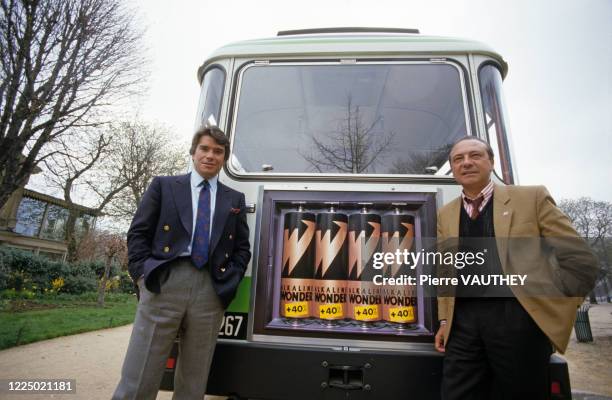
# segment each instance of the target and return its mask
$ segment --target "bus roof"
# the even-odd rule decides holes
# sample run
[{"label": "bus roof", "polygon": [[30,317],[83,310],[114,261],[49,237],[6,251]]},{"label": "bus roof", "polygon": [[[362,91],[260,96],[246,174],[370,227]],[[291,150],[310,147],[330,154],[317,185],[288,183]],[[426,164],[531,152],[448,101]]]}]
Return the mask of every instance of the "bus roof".
[{"label": "bus roof", "polygon": [[487,45],[480,42],[466,39],[415,34],[380,32],[357,32],[353,33],[325,33],[286,35],[268,38],[241,41],[228,44],[214,51],[197,71],[199,81],[205,67],[216,60],[223,58],[246,57],[262,58],[273,57],[319,56],[324,57],[345,55],[350,56],[417,55],[446,56],[456,54],[481,54],[491,56],[500,63],[502,70],[502,76],[506,75],[508,67],[502,56]]}]

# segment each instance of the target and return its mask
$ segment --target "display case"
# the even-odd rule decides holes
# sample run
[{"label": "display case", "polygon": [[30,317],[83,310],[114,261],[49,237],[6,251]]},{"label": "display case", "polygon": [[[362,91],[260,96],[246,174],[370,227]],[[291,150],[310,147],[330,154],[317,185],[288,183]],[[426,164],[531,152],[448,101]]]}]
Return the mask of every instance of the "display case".
[{"label": "display case", "polygon": [[419,285],[399,284],[390,285],[387,278],[405,279],[410,276],[417,278],[425,266],[387,262],[382,258],[386,254],[420,249],[436,235],[435,193],[302,191],[262,189],[259,227],[259,242],[255,275],[256,295],[253,300],[253,334],[255,339],[279,341],[279,337],[302,337],[314,340],[324,339],[369,340],[378,342],[411,341],[432,341],[436,311],[436,300]]}]

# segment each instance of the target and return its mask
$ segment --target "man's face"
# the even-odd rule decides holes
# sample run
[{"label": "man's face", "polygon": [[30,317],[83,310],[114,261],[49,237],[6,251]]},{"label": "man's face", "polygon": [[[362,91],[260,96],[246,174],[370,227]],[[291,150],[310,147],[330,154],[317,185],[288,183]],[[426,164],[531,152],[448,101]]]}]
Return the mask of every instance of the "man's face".
[{"label": "man's face", "polygon": [[225,147],[219,144],[209,135],[203,135],[200,139],[198,144],[192,157],[194,167],[201,176],[207,179],[212,178],[218,174],[223,165],[225,153]]},{"label": "man's face", "polygon": [[493,170],[493,160],[490,159],[484,144],[475,140],[464,140],[455,145],[452,149],[450,157],[451,163],[451,168],[456,181],[466,189],[474,191],[479,191],[487,185],[490,179],[490,175]]}]

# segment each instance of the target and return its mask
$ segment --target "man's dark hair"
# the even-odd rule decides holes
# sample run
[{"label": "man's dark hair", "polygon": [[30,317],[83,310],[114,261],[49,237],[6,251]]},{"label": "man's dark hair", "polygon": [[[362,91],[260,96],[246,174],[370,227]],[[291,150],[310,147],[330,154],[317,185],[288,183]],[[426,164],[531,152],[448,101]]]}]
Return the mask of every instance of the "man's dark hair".
[{"label": "man's dark hair", "polygon": [[483,144],[484,144],[487,153],[489,157],[493,162],[494,158],[494,153],[492,148],[488,142],[478,137],[474,136],[467,135],[460,138],[454,142],[449,151],[448,159],[450,164],[452,164],[451,155],[453,148],[459,143],[463,141],[470,140],[478,141],[479,142]]},{"label": "man's dark hair", "polygon": [[230,144],[229,140],[223,131],[217,127],[201,126],[195,133],[192,139],[192,142],[189,154],[193,156],[200,141],[203,136],[209,136],[219,145],[223,146],[225,151],[224,158],[226,162],[229,157],[229,150]]}]

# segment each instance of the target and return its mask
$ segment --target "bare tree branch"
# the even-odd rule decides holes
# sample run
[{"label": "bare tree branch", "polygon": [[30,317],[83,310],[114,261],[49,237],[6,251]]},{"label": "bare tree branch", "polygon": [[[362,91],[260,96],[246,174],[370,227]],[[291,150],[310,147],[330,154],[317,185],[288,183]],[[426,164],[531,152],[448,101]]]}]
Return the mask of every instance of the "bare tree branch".
[{"label": "bare tree branch", "polygon": [[113,169],[120,171],[120,180],[127,182],[126,190],[119,192],[109,204],[105,211],[107,215],[117,218],[131,219],[147,188],[154,176],[161,175],[173,175],[187,170],[187,144],[177,143],[170,131],[162,126],[138,122],[126,122],[114,127],[115,131],[122,139],[119,146],[114,149],[111,164]]},{"label": "bare tree branch", "polygon": [[375,164],[378,158],[388,151],[392,145],[395,136],[393,132],[378,134],[374,130],[381,120],[380,116],[373,118],[369,124],[364,123],[359,106],[354,106],[350,94],[347,98],[346,113],[344,119],[340,122],[337,130],[319,136],[311,135],[312,147],[310,154],[300,154],[317,172],[363,173],[369,171]]},{"label": "bare tree branch", "polygon": [[[582,197],[578,199],[566,199],[559,202],[559,207],[571,220],[579,234],[582,235],[597,253],[599,257],[601,266],[599,278],[610,303],[609,290],[609,278],[611,274],[611,265],[609,252],[612,248],[611,233],[612,235],[612,203],[603,201],[596,201],[588,197]],[[592,292],[590,296],[592,304],[596,302],[595,296]]]},{"label": "bare tree branch", "polygon": [[92,126],[100,122],[97,118],[106,105],[138,92],[145,75],[141,47],[141,32],[135,29],[133,13],[123,7],[120,0],[0,0],[0,146],[3,150],[0,154],[0,208],[4,205],[13,191],[26,182],[36,165],[50,157],[55,150],[49,147],[75,127]]}]

